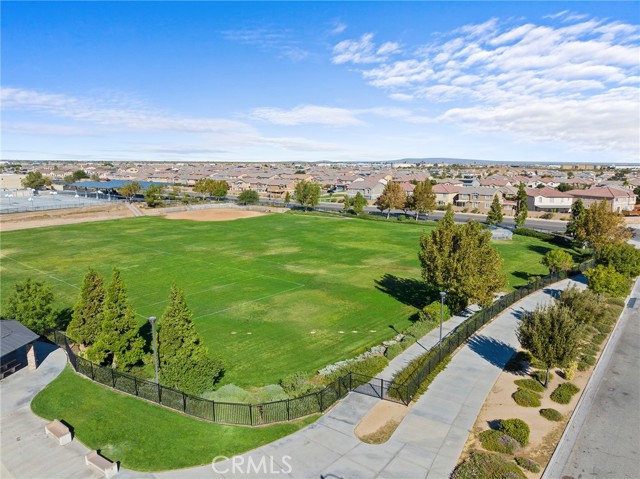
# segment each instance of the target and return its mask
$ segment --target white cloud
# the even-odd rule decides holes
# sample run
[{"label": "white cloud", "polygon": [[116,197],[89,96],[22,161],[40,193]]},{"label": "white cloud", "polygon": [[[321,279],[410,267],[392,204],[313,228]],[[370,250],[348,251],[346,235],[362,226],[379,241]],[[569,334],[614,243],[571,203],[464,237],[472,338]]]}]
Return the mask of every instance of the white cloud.
[{"label": "white cloud", "polygon": [[373,33],[365,33],[357,40],[343,40],[334,46],[332,59],[333,63],[338,64],[348,63],[361,64],[374,63],[384,61],[391,55],[400,52],[400,44],[393,42],[385,42],[378,48],[373,40]]},{"label": "white cloud", "polygon": [[293,61],[299,61],[309,56],[309,52],[301,47],[301,43],[295,39],[293,33],[287,30],[277,29],[275,30],[264,27],[262,28],[247,28],[235,30],[225,30],[219,33],[227,40],[236,42],[247,45],[255,46],[264,50],[274,51],[281,57],[286,57]]},{"label": "white cloud", "polygon": [[[334,63],[359,63],[362,77],[372,86],[385,90],[390,98],[400,101],[428,101],[440,105],[440,120],[462,124],[472,129],[510,132],[530,140],[563,142],[585,150],[602,149],[637,157],[640,125],[638,78],[640,74],[640,26],[622,22],[588,17],[567,10],[548,16],[541,22],[490,19],[483,23],[463,26],[447,34],[436,36],[432,42],[412,49],[405,48],[394,53],[394,58],[379,58],[370,33],[357,41],[340,42],[334,49]],[[545,115],[549,115],[548,125],[543,120]]]},{"label": "white cloud", "polygon": [[361,125],[362,123],[351,111],[346,109],[313,105],[302,105],[289,110],[278,108],[258,108],[253,110],[252,115],[254,119],[264,120],[277,125],[292,125],[315,124],[340,127],[345,126]]}]

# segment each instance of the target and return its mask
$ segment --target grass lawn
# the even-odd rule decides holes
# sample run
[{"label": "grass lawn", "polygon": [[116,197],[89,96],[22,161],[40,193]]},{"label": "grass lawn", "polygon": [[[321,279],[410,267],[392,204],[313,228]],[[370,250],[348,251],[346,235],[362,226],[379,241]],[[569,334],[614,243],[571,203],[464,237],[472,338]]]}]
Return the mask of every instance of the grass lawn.
[{"label": "grass lawn", "polygon": [[[59,307],[73,307],[87,267],[93,267],[108,280],[114,266],[120,269],[134,307],[147,334],[146,316],[162,316],[172,282],[184,289],[199,333],[211,352],[223,357],[226,371],[223,383],[234,383],[243,387],[276,383],[289,372],[304,371],[311,373],[332,362],[351,357],[395,334],[391,327],[401,330],[410,324],[410,318],[426,299],[420,294],[418,250],[420,233],[434,227],[351,219],[276,214],[267,216],[224,222],[201,222],[170,220],[157,217],[143,217],[7,232],[2,233],[2,274],[0,278],[4,301],[13,284],[28,277],[46,281],[53,285]],[[546,268],[540,264],[541,255],[553,246],[534,238],[515,236],[512,241],[494,243],[504,259],[510,287],[525,283],[528,274],[546,274]]]},{"label": "grass lawn", "polygon": [[208,464],[218,455],[232,456],[255,448],[292,433],[313,422],[318,416],[312,416],[300,421],[257,428],[225,426],[199,421],[133,397],[125,395],[96,384],[76,374],[68,366],[59,376],[34,398],[31,405],[33,412],[48,420],[57,419],[64,420],[73,427],[76,437],[91,449],[100,449],[102,454],[114,461],[121,461],[121,466],[141,471],[156,471]]}]

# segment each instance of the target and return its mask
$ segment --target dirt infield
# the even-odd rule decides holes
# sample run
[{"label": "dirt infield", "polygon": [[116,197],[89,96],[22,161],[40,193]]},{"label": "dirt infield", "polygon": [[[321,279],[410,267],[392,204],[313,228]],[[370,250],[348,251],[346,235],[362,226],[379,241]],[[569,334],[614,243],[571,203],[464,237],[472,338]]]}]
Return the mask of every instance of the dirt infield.
[{"label": "dirt infield", "polygon": [[132,212],[124,205],[116,206],[103,206],[63,209],[33,212],[3,214],[0,218],[0,231],[8,231],[61,225],[124,218],[133,216]]},{"label": "dirt infield", "polygon": [[208,209],[204,210],[190,211],[171,213],[167,214],[162,217],[172,220],[210,221],[228,221],[237,219],[248,218],[267,215],[271,213],[265,212],[250,211],[237,209]]}]

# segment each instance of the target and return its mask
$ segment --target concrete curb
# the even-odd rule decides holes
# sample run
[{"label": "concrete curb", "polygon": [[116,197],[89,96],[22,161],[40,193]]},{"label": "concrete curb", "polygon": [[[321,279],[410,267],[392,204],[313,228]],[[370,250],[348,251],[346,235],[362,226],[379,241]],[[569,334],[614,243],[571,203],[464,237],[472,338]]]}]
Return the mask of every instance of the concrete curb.
[{"label": "concrete curb", "polygon": [[624,314],[630,299],[633,295],[635,289],[640,283],[640,277],[638,277],[625,300],[625,307],[622,311],[606,344],[590,378],[582,394],[547,466],[540,479],[552,479],[560,477],[568,460],[595,396],[601,386],[605,371],[611,359],[612,353],[618,343],[622,333],[622,323],[621,318]]}]

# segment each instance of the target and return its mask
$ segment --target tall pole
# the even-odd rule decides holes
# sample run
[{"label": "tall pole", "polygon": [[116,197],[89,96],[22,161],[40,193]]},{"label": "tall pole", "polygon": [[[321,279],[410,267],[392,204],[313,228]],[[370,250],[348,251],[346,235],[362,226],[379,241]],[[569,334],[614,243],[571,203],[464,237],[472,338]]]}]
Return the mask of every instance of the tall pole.
[{"label": "tall pole", "polygon": [[157,352],[157,348],[155,332],[155,327],[156,317],[152,316],[153,317],[149,317],[149,322],[151,323],[152,331],[152,338],[154,355],[155,377],[156,383],[159,384],[158,363]]},{"label": "tall pole", "polygon": [[443,311],[444,303],[446,296],[446,292],[440,292],[441,301],[440,318],[440,332],[439,337],[440,335],[439,343],[441,349],[442,340],[443,326]]}]

